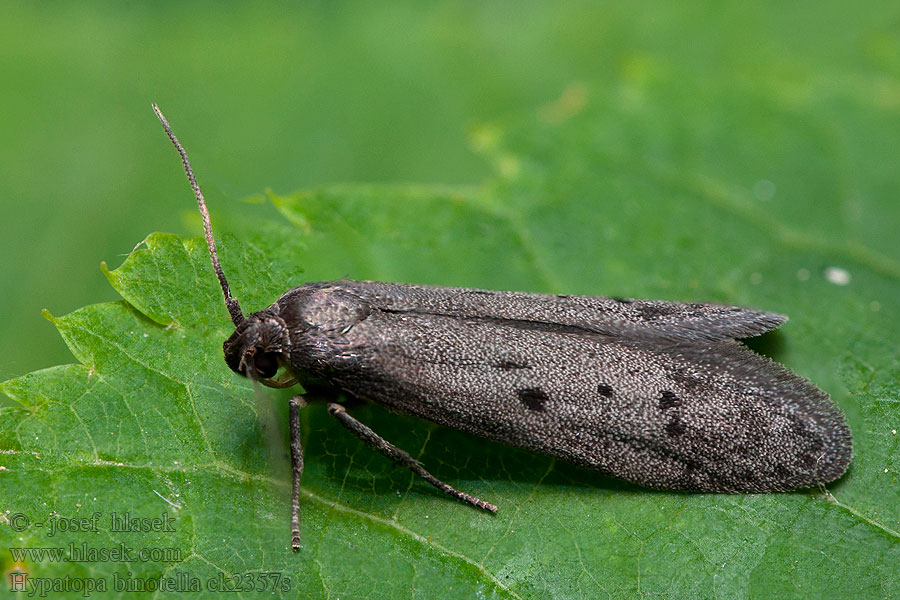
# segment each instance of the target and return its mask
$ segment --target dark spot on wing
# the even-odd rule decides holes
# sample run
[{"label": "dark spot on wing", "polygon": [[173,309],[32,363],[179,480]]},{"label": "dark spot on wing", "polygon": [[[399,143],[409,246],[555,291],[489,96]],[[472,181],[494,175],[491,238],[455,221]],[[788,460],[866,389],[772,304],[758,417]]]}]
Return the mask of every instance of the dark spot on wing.
[{"label": "dark spot on wing", "polygon": [[505,370],[524,369],[528,369],[532,367],[523,361],[512,359],[503,359],[493,365],[494,367]]},{"label": "dark spot on wing", "polygon": [[791,423],[791,429],[794,434],[801,436],[806,433],[806,427],[802,420],[795,414],[788,414],[787,417]]},{"label": "dark spot on wing", "polygon": [[701,470],[700,465],[696,461],[689,459],[685,458],[683,461],[684,465],[686,471],[690,473],[695,472]]},{"label": "dark spot on wing", "polygon": [[517,394],[520,400],[528,409],[536,411],[546,411],[545,404],[549,399],[547,395],[539,388],[526,388],[517,390]]},{"label": "dark spot on wing", "polygon": [[681,401],[677,395],[671,390],[664,390],[659,401],[659,409],[666,410],[681,406]]},{"label": "dark spot on wing", "polygon": [[555,296],[559,299],[567,299],[571,297],[570,295],[562,294],[558,294]]},{"label": "dark spot on wing", "polygon": [[645,304],[638,309],[643,319],[650,321],[658,317],[671,315],[677,310],[669,306],[660,304],[652,305],[654,304]]},{"label": "dark spot on wing", "polygon": [[790,470],[781,464],[777,464],[774,468],[774,472],[779,478],[784,478],[790,475]]},{"label": "dark spot on wing", "polygon": [[742,482],[751,484],[755,482],[759,479],[759,475],[753,471],[748,469],[744,469],[739,473],[738,479]]},{"label": "dark spot on wing", "polygon": [[676,437],[682,435],[687,429],[684,423],[676,415],[670,422],[666,424],[665,429],[666,433],[671,437]]},{"label": "dark spot on wing", "polygon": [[605,383],[601,383],[597,385],[597,392],[603,396],[608,397],[612,397],[614,392],[612,387]]},{"label": "dark spot on wing", "polygon": [[632,304],[634,301],[631,299],[619,297],[611,297],[610,300],[623,304]]},{"label": "dark spot on wing", "polygon": [[668,377],[689,391],[701,391],[705,384],[703,380],[691,374],[685,369],[675,369],[668,373]]}]

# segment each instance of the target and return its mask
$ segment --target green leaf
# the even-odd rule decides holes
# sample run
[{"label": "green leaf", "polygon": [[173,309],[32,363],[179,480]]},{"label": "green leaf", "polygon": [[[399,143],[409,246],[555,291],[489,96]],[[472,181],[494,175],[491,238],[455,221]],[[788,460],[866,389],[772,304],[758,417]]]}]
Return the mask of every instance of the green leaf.
[{"label": "green leaf", "polygon": [[[38,521],[102,514],[98,532],[61,532],[50,538],[45,528],[0,529],[6,546],[128,546],[178,549],[181,561],[52,563],[30,560],[20,566],[35,576],[107,577],[111,591],[113,573],[139,578],[197,579],[204,590],[218,575],[276,573],[290,578],[290,590],[277,588],[275,596],[370,598],[408,596],[454,598],[633,597],[897,597],[900,593],[900,487],[897,480],[900,373],[895,348],[900,332],[900,259],[896,245],[896,174],[879,169],[848,118],[832,119],[834,112],[853,115],[876,147],[900,133],[891,119],[872,117],[874,99],[863,91],[840,92],[814,81],[796,95],[772,91],[747,103],[751,90],[699,88],[678,95],[680,73],[639,61],[616,89],[573,87],[541,111],[477,128],[471,137],[498,175],[478,188],[370,185],[332,186],[269,199],[282,216],[236,228],[238,237],[220,237],[223,266],[245,310],[260,310],[293,284],[345,277],[535,291],[732,302],[791,315],[783,331],[754,344],[830,392],[849,416],[856,455],[848,475],[825,490],[763,495],[680,494],[642,490],[560,462],[365,405],[351,408],[355,416],[421,461],[446,482],[501,506],[495,517],[454,502],[361,445],[315,404],[302,412],[306,462],[302,500],[303,551],[289,552],[289,476],[283,458],[286,438],[271,451],[251,386],[225,368],[220,345],[232,330],[203,241],[155,233],[108,277],[123,301],[92,306],[52,319],[79,362],[4,382],[1,389],[22,406],[0,410],[0,509]],[[111,533],[109,515],[128,511],[137,517],[172,516],[175,532]],[[279,398],[280,423],[285,423],[284,398]]]}]

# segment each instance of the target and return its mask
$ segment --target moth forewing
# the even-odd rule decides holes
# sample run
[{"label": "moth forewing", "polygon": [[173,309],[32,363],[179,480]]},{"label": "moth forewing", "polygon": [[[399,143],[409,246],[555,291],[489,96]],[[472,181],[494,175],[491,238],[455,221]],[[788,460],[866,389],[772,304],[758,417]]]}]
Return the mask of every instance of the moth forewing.
[{"label": "moth forewing", "polygon": [[[428,306],[447,306],[475,290],[416,286],[415,295],[431,294],[428,301],[398,309],[382,299],[402,295],[402,284],[378,284],[382,309],[374,307],[357,292],[365,282],[340,281],[294,288],[273,305],[297,334],[292,337],[292,363],[341,388],[387,407],[485,437],[557,456],[642,485],[660,488],[726,492],[786,490],[826,483],[843,473],[850,459],[850,437],[841,412],[812,384],[732,340],[702,340],[647,326],[623,336],[544,321],[541,306],[548,296],[477,290],[478,297],[491,299],[479,315],[440,314]],[[530,321],[522,303],[538,298],[536,314]],[[603,298],[569,297],[577,303],[601,302]],[[509,319],[508,298],[516,306],[516,319]],[[682,311],[693,313],[696,305],[683,304]],[[668,303],[673,319],[678,304]]]},{"label": "moth forewing", "polygon": [[788,319],[783,315],[734,306],[698,303],[689,304],[663,301],[589,296],[539,294],[518,292],[500,292],[478,289],[401,284],[371,281],[342,281],[341,285],[378,309],[399,312],[422,312],[461,317],[480,317],[550,323],[602,333],[614,333],[640,335],[645,328],[663,337],[694,339],[720,339],[752,337],[777,328]]}]

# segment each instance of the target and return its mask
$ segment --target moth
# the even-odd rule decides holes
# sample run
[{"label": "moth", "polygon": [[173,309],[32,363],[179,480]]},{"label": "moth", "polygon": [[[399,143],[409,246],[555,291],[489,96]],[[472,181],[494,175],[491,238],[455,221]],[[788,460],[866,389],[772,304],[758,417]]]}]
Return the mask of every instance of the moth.
[{"label": "moth", "polygon": [[[185,152],[157,105],[152,107],[179,153],[201,212],[207,245],[235,330],[223,345],[226,364],[235,372],[271,387],[286,387],[309,375],[351,395],[453,428],[553,456],[650,488],[704,492],[772,492],[819,486],[841,477],[852,459],[852,437],[843,412],[817,386],[735,341],[779,328],[786,316],[736,306],[615,298],[541,294],[349,280],[308,283],[289,289],[269,307],[245,317],[230,290],[218,258],[206,204]],[[327,410],[353,435],[449,495],[487,511],[496,513],[497,507],[439,481],[410,456],[349,415],[342,405],[330,402]],[[299,550],[299,488],[303,465],[298,412],[307,402],[295,395],[289,404],[292,474],[291,544]]]}]

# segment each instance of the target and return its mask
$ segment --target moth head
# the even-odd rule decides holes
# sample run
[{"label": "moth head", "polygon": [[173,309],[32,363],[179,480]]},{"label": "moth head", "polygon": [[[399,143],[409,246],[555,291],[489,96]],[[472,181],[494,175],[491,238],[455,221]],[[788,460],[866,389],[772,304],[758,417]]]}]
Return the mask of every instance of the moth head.
[{"label": "moth head", "polygon": [[284,382],[273,379],[281,367],[289,364],[290,340],[289,331],[285,323],[274,311],[266,310],[251,315],[239,324],[232,335],[223,344],[226,363],[235,372],[272,387],[282,387]]}]

